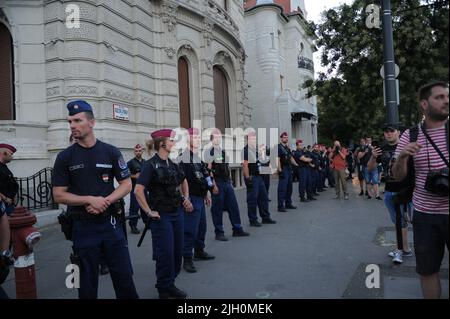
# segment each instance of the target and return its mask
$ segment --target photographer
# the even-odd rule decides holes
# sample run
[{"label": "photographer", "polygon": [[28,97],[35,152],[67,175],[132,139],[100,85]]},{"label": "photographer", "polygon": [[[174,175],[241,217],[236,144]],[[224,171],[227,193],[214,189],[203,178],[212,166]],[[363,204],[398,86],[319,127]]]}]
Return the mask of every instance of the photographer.
[{"label": "photographer", "polygon": [[[356,166],[359,184],[360,186],[360,191],[359,196],[363,196],[364,194],[364,184],[365,180],[364,175],[363,166],[361,162],[361,158],[362,158],[364,154],[365,144],[365,140],[366,139],[362,138],[360,140],[360,144],[356,149],[353,155],[354,155]],[[368,194],[367,191],[367,186],[366,189],[366,195]]]},{"label": "photographer", "polygon": [[[401,137],[395,155],[397,159],[393,167],[393,174],[396,180],[402,180],[407,177],[409,171],[414,169],[415,185],[413,195],[413,203],[414,209],[412,223],[413,223],[414,243],[416,258],[416,270],[420,276],[424,298],[440,298],[441,288],[439,277],[439,272],[446,246],[448,251],[449,236],[448,213],[449,215],[448,164],[449,153],[448,144],[449,93],[448,84],[444,82],[433,82],[419,88],[419,97],[420,107],[425,117],[424,123],[420,125],[416,141],[410,139],[411,129],[404,132]],[[412,157],[414,165],[408,165],[409,157]]]},{"label": "photographer", "polygon": [[[377,169],[378,164],[382,164],[383,171],[385,178],[385,190],[384,201],[390,215],[392,222],[396,225],[396,203],[394,203],[394,197],[398,192],[402,190],[402,184],[394,180],[391,169],[396,148],[399,142],[399,137],[400,133],[396,125],[386,125],[383,129],[385,141],[380,147],[374,147],[373,149],[372,156],[368,163],[368,169],[371,170]],[[401,250],[399,246],[393,251],[388,254],[388,256],[392,257],[394,263],[399,264],[403,262],[402,256],[410,257],[414,253],[409,249],[408,238],[408,225],[406,213],[411,210],[411,203],[406,203],[406,210],[403,204],[400,208],[399,206],[401,216],[400,223],[403,247]]]},{"label": "photographer", "polygon": [[368,167],[368,162],[372,156],[372,151],[374,146],[379,146],[377,145],[372,145],[372,137],[366,137],[366,142],[363,154],[360,158],[361,163],[363,167],[364,175],[366,183],[367,199],[371,199],[372,197],[371,195],[372,193],[377,200],[383,200],[379,195],[378,182],[379,184],[379,173],[377,167],[371,170]]},{"label": "photographer", "polygon": [[334,173],[336,195],[335,195],[334,199],[340,199],[341,189],[341,185],[345,201],[349,199],[347,190],[346,179],[346,173],[345,171],[346,167],[346,163],[347,149],[342,148],[339,141],[335,141],[334,146],[331,153],[329,154],[329,158],[331,162],[331,167]]}]

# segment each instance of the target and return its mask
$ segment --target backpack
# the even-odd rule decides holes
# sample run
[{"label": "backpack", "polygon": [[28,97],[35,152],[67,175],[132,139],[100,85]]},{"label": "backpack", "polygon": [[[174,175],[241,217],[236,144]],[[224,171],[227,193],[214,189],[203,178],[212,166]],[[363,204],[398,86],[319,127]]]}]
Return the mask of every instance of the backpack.
[{"label": "backpack", "polygon": [[[393,203],[399,205],[403,204],[407,204],[412,201],[415,184],[415,170],[413,156],[409,156],[408,163],[407,176],[400,182],[402,190],[398,192],[393,196]],[[417,125],[410,128],[409,133],[409,143],[417,142],[419,131],[419,126]]]}]

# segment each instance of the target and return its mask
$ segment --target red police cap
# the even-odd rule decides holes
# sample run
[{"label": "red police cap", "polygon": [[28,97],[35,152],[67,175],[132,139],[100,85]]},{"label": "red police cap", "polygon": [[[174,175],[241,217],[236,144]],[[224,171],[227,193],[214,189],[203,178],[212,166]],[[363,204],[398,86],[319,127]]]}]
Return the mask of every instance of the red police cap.
[{"label": "red police cap", "polygon": [[281,132],[280,138],[285,137],[283,136],[288,136],[288,133],[287,132],[283,132],[282,134]]},{"label": "red police cap", "polygon": [[136,149],[140,149],[143,147],[139,144],[136,144],[134,148]]},{"label": "red police cap", "polygon": [[296,144],[299,144],[304,142],[300,139],[297,139],[296,142]]},{"label": "red police cap", "polygon": [[9,144],[3,143],[1,145],[0,143],[0,148],[3,148],[8,149],[12,152],[14,153],[18,150],[13,146]]},{"label": "red police cap", "polygon": [[153,131],[155,132],[151,133],[151,136],[153,139],[161,137],[171,137],[173,130],[171,129],[160,129],[162,130]]},{"label": "red police cap", "polygon": [[199,130],[196,128],[190,128],[189,127],[188,132],[190,136],[195,135],[199,135]]}]

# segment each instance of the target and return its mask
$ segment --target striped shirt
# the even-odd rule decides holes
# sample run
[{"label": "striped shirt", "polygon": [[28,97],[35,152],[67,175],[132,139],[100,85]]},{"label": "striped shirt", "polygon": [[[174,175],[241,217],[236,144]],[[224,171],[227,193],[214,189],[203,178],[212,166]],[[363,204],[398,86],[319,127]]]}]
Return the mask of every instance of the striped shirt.
[{"label": "striped shirt", "polygon": [[[415,175],[415,187],[413,195],[413,205],[416,210],[424,213],[439,214],[449,214],[449,196],[439,196],[425,190],[424,187],[427,175],[430,169],[435,170],[446,167],[445,163],[431,144],[426,138],[422,131],[419,127],[419,132],[417,142],[423,146],[414,157]],[[447,147],[445,126],[441,127],[442,128],[427,129],[427,133],[448,161],[449,158],[449,152]],[[410,131],[406,130],[402,135],[394,156],[397,158],[402,150],[409,144],[410,136]],[[428,157],[430,162],[428,165]]]}]

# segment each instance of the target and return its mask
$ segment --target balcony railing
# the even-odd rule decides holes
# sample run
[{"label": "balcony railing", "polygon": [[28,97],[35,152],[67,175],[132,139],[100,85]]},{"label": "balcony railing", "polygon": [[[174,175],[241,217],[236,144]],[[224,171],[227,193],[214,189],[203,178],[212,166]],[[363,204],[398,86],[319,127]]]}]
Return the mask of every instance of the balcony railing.
[{"label": "balcony railing", "polygon": [[312,60],[304,57],[299,56],[298,59],[298,68],[306,69],[312,71],[310,72],[314,72],[314,64]]}]

